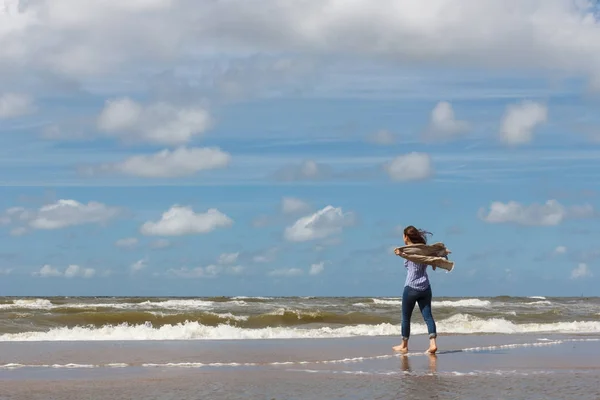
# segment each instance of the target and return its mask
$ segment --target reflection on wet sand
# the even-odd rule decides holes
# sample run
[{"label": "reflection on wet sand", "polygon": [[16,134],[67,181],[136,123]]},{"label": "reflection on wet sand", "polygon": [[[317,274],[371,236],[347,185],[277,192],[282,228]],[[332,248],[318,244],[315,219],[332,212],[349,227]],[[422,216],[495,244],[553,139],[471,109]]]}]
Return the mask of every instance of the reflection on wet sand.
[{"label": "reflection on wet sand", "polygon": [[[441,399],[448,391],[447,382],[437,375],[438,368],[437,365],[437,355],[433,354],[428,354],[428,359],[425,367],[428,373],[423,374],[423,358],[419,357],[413,361],[409,357],[404,355],[400,357],[402,371],[405,373],[398,397],[405,399]],[[414,363],[417,367],[413,370],[410,363]]]},{"label": "reflection on wet sand", "polygon": [[[429,371],[432,375],[433,374],[437,373],[437,355],[435,354],[428,354],[429,362]],[[405,355],[403,355],[399,358],[401,358],[401,367],[404,372],[410,373],[411,371],[409,357]]]}]

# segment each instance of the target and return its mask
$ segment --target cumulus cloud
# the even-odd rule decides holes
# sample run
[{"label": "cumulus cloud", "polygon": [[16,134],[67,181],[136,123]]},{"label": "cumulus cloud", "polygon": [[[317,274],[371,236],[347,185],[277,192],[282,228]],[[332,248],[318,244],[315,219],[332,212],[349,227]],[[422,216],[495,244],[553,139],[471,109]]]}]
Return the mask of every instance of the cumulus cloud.
[{"label": "cumulus cloud", "polygon": [[561,255],[566,253],[567,252],[567,248],[564,246],[558,246],[554,249],[553,253],[556,255]]},{"label": "cumulus cloud", "polygon": [[396,142],[396,138],[394,134],[387,130],[381,130],[376,132],[372,133],[367,136],[367,142],[383,146],[387,145],[391,145]]},{"label": "cumulus cloud", "polygon": [[160,219],[156,222],[150,221],[146,222],[141,226],[140,231],[143,235],[170,236],[177,236],[197,234],[205,234],[213,231],[219,228],[226,228],[233,225],[232,219],[215,208],[208,209],[205,213],[195,213],[191,207],[175,205],[163,213]]},{"label": "cumulus cloud", "polygon": [[310,266],[309,275],[317,275],[323,272],[324,270],[324,262],[320,262],[318,263],[313,264]]},{"label": "cumulus cloud", "polygon": [[218,261],[219,264],[231,264],[235,263],[238,259],[240,253],[238,252],[234,252],[236,253],[224,253],[219,256]]},{"label": "cumulus cloud", "polygon": [[289,214],[302,213],[310,210],[310,205],[306,202],[300,199],[292,197],[283,197],[281,204],[281,210],[283,214]]},{"label": "cumulus cloud", "polygon": [[129,98],[125,97],[107,101],[98,119],[98,130],[117,137],[124,141],[140,141],[166,145],[180,145],[189,142],[192,138],[205,132],[211,126],[211,119],[208,112],[204,109],[199,107],[178,107],[163,102],[155,103],[145,106],[138,103]]},{"label": "cumulus cloud", "polygon": [[37,271],[33,272],[33,276],[45,278],[52,277],[77,278],[77,277],[84,278],[93,278],[96,274],[96,270],[92,268],[84,268],[77,265],[70,265],[63,271],[60,270],[50,265],[46,264]]},{"label": "cumulus cloud", "polygon": [[298,164],[288,165],[276,171],[275,178],[282,181],[293,181],[316,180],[325,179],[331,176],[332,172],[331,168],[327,165],[319,163],[313,160],[306,160]]},{"label": "cumulus cloud", "polygon": [[581,278],[592,277],[593,275],[590,269],[587,264],[581,262],[578,266],[571,271],[571,279],[579,279]]},{"label": "cumulus cloud", "polygon": [[481,208],[478,213],[480,218],[486,222],[491,223],[510,223],[528,226],[553,226],[558,225],[568,219],[581,218],[590,218],[596,213],[591,205],[577,205],[569,207],[565,206],[554,200],[549,200],[544,204],[535,203],[528,205],[524,205],[514,201],[510,201],[505,203],[497,201],[491,203],[489,210]]},{"label": "cumulus cloud", "polygon": [[14,118],[29,114],[35,110],[32,98],[28,95],[16,93],[5,93],[0,95],[0,120],[5,119]]},{"label": "cumulus cloud", "polygon": [[146,260],[142,259],[139,260],[130,265],[130,269],[131,273],[135,273],[140,271],[146,268],[147,267]]},{"label": "cumulus cloud", "polygon": [[242,0],[211,2],[156,0],[121,2],[62,0],[19,1],[10,0],[0,12],[0,64],[15,69],[21,65],[30,65],[38,71],[48,70],[67,76],[87,76],[122,70],[135,65],[155,63],[169,64],[191,54],[202,56],[218,50],[224,53],[270,53],[283,52],[316,55],[330,54],[374,60],[380,59],[398,62],[417,62],[501,68],[535,68],[548,71],[560,71],[594,77],[596,83],[600,62],[600,31],[594,9],[587,2],[523,0],[510,2],[509,7],[505,0],[485,0],[468,3],[458,8],[450,0],[433,0],[416,4],[411,0],[355,1],[350,4],[333,0],[312,0],[291,4],[275,0],[261,1],[261,12],[256,12],[255,4]]},{"label": "cumulus cloud", "polygon": [[467,132],[470,128],[470,127],[468,122],[456,119],[452,105],[449,102],[443,101],[437,104],[431,112],[429,124],[423,133],[423,137],[427,140],[450,140]]},{"label": "cumulus cloud", "polygon": [[434,173],[434,169],[430,155],[423,153],[414,152],[403,155],[399,155],[389,162],[386,163],[382,166],[392,180],[400,182],[407,181],[415,181],[424,180],[431,177]]},{"label": "cumulus cloud", "polygon": [[130,157],[121,162],[108,164],[104,164],[98,167],[84,168],[81,170],[85,173],[93,175],[101,173],[117,173],[132,176],[146,178],[170,178],[190,176],[204,170],[209,170],[223,168],[227,167],[231,160],[231,155],[217,148],[190,148],[180,147],[173,150],[165,149],[157,153],[149,155],[138,155]]},{"label": "cumulus cloud", "polygon": [[121,214],[121,208],[108,206],[102,203],[92,201],[85,204],[74,200],[62,199],[54,203],[45,205],[36,210],[29,210],[22,207],[15,207],[7,209],[4,214],[3,219],[3,223],[13,223],[22,225],[12,230],[16,234],[24,234],[28,229],[49,230],[59,229],[86,224],[98,224],[102,225]]},{"label": "cumulus cloud", "polygon": [[335,207],[328,205],[315,213],[298,219],[294,224],[286,228],[284,232],[285,239],[292,242],[301,242],[326,238],[341,233],[343,229],[353,225],[355,221],[355,216],[351,213],[344,213],[340,207]]},{"label": "cumulus cloud", "polygon": [[500,136],[502,142],[509,145],[520,145],[532,142],[534,131],[538,126],[547,121],[548,113],[547,106],[539,103],[528,101],[521,102],[523,103],[509,105],[506,110],[501,123]]}]

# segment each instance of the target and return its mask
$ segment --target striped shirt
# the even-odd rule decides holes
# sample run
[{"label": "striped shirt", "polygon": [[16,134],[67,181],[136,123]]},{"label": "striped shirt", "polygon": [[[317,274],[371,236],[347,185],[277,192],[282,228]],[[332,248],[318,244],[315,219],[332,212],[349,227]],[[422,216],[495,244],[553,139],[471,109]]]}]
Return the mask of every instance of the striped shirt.
[{"label": "striped shirt", "polygon": [[430,285],[428,276],[426,272],[427,264],[419,264],[405,259],[404,264],[407,269],[407,275],[405,285],[420,291],[426,290]]}]

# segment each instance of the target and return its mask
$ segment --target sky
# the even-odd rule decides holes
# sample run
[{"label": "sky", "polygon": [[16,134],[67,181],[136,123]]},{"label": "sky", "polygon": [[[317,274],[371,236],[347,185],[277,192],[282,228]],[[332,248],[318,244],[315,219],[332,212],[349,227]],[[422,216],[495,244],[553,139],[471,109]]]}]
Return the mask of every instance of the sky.
[{"label": "sky", "polygon": [[598,211],[600,207],[600,13],[597,2],[580,0],[378,0],[295,0],[132,0],[125,2],[62,0],[0,0],[0,235],[0,296],[401,296],[406,274],[402,259],[393,255],[393,248],[402,245],[402,229],[409,224],[433,233],[428,242],[445,242],[456,265],[454,271],[429,271],[434,296],[597,296],[600,279]]}]

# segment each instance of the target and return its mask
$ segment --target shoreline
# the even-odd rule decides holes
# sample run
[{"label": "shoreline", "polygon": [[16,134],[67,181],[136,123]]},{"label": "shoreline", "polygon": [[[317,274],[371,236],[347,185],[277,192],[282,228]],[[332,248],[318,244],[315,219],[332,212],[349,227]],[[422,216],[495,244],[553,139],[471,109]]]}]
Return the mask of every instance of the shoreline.
[{"label": "shoreline", "polygon": [[[165,340],[137,340],[43,341],[0,342],[0,370],[16,371],[37,366],[74,365],[114,368],[113,364],[122,364],[127,367],[137,367],[145,364],[174,363],[200,363],[207,366],[211,364],[252,364],[257,366],[283,362],[317,362],[332,359],[338,360],[365,357],[395,357],[400,355],[391,348],[400,342],[400,336],[358,336],[341,338],[237,339]],[[570,343],[600,343],[600,334],[548,334],[531,333],[527,334],[438,335],[438,355],[508,352],[518,350],[525,353],[532,348],[551,348]],[[409,357],[424,355],[429,343],[427,335],[412,335],[409,345]]]},{"label": "shoreline", "polygon": [[[268,398],[323,399],[331,398],[362,399],[369,398],[390,399],[400,397],[416,398],[458,398],[483,398],[491,389],[495,395],[504,394],[503,398],[527,398],[517,388],[522,387],[523,393],[548,393],[544,398],[567,398],[576,390],[578,399],[596,399],[597,383],[600,378],[600,335],[519,334],[515,335],[471,335],[439,336],[437,356],[424,354],[429,339],[425,334],[411,337],[409,354],[404,356],[392,351],[391,347],[399,342],[399,337],[375,337],[291,339],[170,341],[0,342],[0,385],[12,398],[73,400],[82,398],[99,399],[131,399],[136,398],[169,399],[229,399]],[[6,363],[17,361],[28,366],[7,368]],[[549,378],[558,386],[549,388],[544,384]],[[579,387],[587,388],[582,395]]]}]

